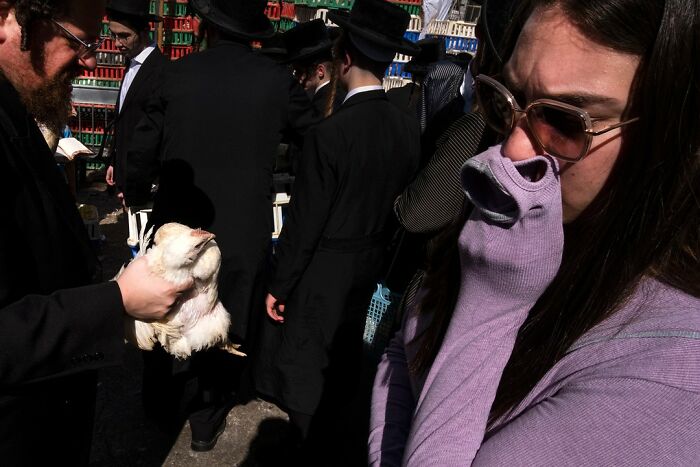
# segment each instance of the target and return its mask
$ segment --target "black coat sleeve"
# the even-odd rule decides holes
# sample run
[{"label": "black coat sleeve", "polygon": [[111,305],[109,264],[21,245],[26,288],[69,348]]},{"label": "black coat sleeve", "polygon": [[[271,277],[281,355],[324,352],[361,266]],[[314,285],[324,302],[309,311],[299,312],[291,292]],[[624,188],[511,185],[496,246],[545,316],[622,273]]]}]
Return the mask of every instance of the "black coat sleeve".
[{"label": "black coat sleeve", "polygon": [[[120,290],[115,281],[101,284],[62,290],[47,296],[29,295],[0,309],[0,340],[2,348],[0,355],[0,388],[72,374],[87,370],[118,364],[121,359],[124,345],[123,318],[124,312]],[[5,295],[4,285],[0,285],[0,294]]]},{"label": "black coat sleeve", "polygon": [[167,105],[167,101],[163,94],[163,85],[155,90],[146,107],[146,112],[134,129],[133,136],[129,143],[127,151],[127,170],[124,194],[127,205],[132,206],[146,204],[151,198],[151,188],[159,173],[161,144]]},{"label": "black coat sleeve", "polygon": [[410,232],[417,233],[434,232],[448,225],[460,215],[465,199],[460,180],[460,169],[466,161],[477,153],[485,126],[484,120],[479,114],[470,113],[457,120],[445,133],[438,143],[437,149],[426,166],[422,169],[414,180],[395,201],[394,210],[401,225]]},{"label": "black coat sleeve", "polygon": [[292,79],[289,85],[289,99],[287,117],[284,133],[289,143],[301,147],[304,141],[304,136],[310,128],[320,122],[324,117],[311,102],[307,94],[304,90],[296,81]]},{"label": "black coat sleeve", "polygon": [[300,162],[300,169],[295,181],[287,217],[282,230],[276,250],[275,261],[276,265],[274,278],[270,287],[270,292],[277,300],[285,301],[303,274],[311,259],[322,235],[337,192],[338,180],[334,165],[333,140],[326,132],[312,129],[305,140],[303,155]]}]

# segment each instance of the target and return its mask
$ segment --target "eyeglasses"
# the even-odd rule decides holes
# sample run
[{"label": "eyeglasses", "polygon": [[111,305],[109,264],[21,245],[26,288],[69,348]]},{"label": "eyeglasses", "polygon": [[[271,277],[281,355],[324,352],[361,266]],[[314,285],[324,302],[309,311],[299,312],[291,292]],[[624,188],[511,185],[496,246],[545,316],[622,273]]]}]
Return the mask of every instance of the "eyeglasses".
[{"label": "eyeglasses", "polygon": [[476,78],[476,95],[478,104],[489,126],[502,135],[508,135],[517,123],[521,114],[525,115],[528,129],[539,145],[550,155],[569,162],[576,162],[582,159],[589,151],[594,137],[639,120],[637,117],[611,125],[599,130],[593,130],[593,121],[587,112],[575,106],[549,99],[538,99],[527,105],[525,109],[520,108],[514,97],[501,83],[490,77],[479,74]]},{"label": "eyeglasses", "polygon": [[115,33],[110,31],[110,35],[112,39],[116,42],[119,42],[125,44],[133,37],[137,34],[119,32],[121,33]]},{"label": "eyeglasses", "polygon": [[101,38],[96,41],[92,43],[88,43],[79,38],[54,19],[51,19],[52,23],[59,27],[62,32],[67,39],[77,45],[77,54],[80,59],[86,58],[94,54],[99,48],[103,44],[103,39]]}]

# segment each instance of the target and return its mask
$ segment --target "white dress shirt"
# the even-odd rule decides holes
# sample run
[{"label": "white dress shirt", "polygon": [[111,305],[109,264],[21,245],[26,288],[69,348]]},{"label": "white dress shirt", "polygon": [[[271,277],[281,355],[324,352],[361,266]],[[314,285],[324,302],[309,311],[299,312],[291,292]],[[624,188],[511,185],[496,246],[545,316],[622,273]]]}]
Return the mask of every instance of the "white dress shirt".
[{"label": "white dress shirt", "polygon": [[364,92],[372,91],[377,90],[383,90],[383,87],[380,85],[370,85],[368,86],[363,86],[355,88],[349,91],[345,98],[343,102],[344,103],[351,97],[357,94]]},{"label": "white dress shirt", "polygon": [[128,69],[124,76],[119,98],[119,109],[121,111],[130,86],[135,78],[141,66],[155,48],[155,43],[152,43],[146,47],[135,57],[130,60],[129,68]]},{"label": "white dress shirt", "polygon": [[329,84],[330,84],[330,80],[328,80],[318,85],[315,90],[314,95],[322,88]]}]

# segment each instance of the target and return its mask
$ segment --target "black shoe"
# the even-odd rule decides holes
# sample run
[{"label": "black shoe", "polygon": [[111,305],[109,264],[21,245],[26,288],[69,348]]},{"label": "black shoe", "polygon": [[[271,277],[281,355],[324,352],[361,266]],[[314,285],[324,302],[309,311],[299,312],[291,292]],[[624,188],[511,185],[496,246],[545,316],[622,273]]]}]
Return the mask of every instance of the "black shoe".
[{"label": "black shoe", "polygon": [[195,440],[194,437],[191,441],[191,450],[198,452],[205,452],[209,451],[213,449],[217,443],[219,436],[225,431],[226,425],[226,418],[224,418],[218,429],[211,439],[205,440]]}]

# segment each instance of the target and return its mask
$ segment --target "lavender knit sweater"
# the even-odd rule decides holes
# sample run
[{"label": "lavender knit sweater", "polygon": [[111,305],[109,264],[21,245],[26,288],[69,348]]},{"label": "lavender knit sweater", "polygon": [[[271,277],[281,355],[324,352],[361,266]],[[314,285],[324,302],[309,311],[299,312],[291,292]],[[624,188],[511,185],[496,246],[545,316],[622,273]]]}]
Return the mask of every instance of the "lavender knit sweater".
[{"label": "lavender knit sweater", "polygon": [[[504,366],[512,351],[516,334],[533,304],[557,272],[563,243],[560,193],[556,164],[550,159],[540,157],[516,164],[501,156],[499,145],[465,163],[462,176],[466,193],[476,207],[460,236],[462,282],[456,308],[436,360],[427,375],[411,375],[407,366],[420,346],[413,338],[428,326],[431,317],[410,312],[382,359],[374,384],[369,452],[371,465],[449,466],[676,465],[700,465],[700,300],[649,279],[643,280],[632,297],[620,311],[581,337],[510,415],[486,433],[486,422]],[[546,174],[536,182],[529,181],[544,170]]]}]

